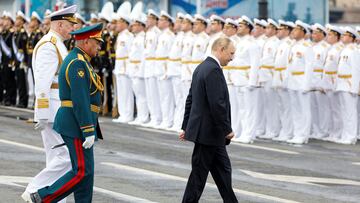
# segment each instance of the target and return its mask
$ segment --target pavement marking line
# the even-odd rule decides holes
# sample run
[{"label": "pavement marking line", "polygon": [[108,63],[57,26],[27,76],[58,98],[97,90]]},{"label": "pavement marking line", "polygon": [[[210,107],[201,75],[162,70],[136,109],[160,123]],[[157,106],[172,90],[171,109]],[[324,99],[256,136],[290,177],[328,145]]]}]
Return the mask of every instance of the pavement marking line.
[{"label": "pavement marking line", "polygon": [[0,106],[0,108],[10,110],[16,111],[20,111],[28,113],[34,113],[34,110],[30,109],[19,108],[7,106]]},{"label": "pavement marking line", "polygon": [[[184,182],[188,182],[186,181],[189,179],[181,177],[153,171],[134,167],[115,163],[107,162],[101,162],[102,165],[105,165],[113,167],[118,169],[123,170],[131,171],[137,173],[144,174],[152,176],[156,176],[167,179]],[[235,188],[234,187],[233,191],[239,194],[267,200],[284,203],[299,203],[299,202],[276,197],[248,191],[242,190]],[[210,183],[206,183],[206,186],[216,189],[217,189],[217,185]]]},{"label": "pavement marking line", "polygon": [[360,162],[354,162],[351,164],[356,165],[360,165]]},{"label": "pavement marking line", "polygon": [[135,128],[139,130],[143,130],[145,131],[158,133],[169,134],[175,135],[178,133],[174,132],[168,131],[157,129],[148,128],[144,127],[137,127]]},{"label": "pavement marking line", "polygon": [[1,139],[0,138],[0,143],[2,143],[12,145],[21,147],[34,150],[39,151],[40,151],[44,152],[45,150],[43,148],[30,145],[26,144],[24,144],[12,141]]},{"label": "pavement marking line", "polygon": [[278,149],[274,148],[259,146],[252,144],[245,144],[232,142],[231,145],[236,145],[249,148],[260,149],[270,151],[282,153],[287,154],[294,154],[292,155],[300,154],[298,152],[287,150]]},{"label": "pavement marking line", "polygon": [[[136,197],[120,193],[112,191],[98,187],[94,186],[94,191],[107,195],[115,199],[124,201],[128,202],[139,203],[156,203],[154,202],[149,200]],[[0,184],[11,186],[22,187],[20,188],[25,188],[25,186],[17,184],[18,183],[24,183],[28,184],[32,179],[32,177],[14,176],[0,176]]]}]

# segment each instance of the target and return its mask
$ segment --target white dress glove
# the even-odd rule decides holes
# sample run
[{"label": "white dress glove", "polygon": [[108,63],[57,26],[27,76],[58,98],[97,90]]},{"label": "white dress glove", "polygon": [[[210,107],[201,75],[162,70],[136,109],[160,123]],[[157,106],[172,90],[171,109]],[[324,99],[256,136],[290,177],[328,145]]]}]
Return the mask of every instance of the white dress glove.
[{"label": "white dress glove", "polygon": [[86,137],[85,141],[84,141],[82,146],[86,149],[88,149],[92,147],[94,143],[95,139],[95,135],[91,135],[93,136]]},{"label": "white dress glove", "polygon": [[34,129],[37,130],[41,131],[45,129],[46,125],[48,124],[48,120],[46,119],[41,119],[35,124]]}]

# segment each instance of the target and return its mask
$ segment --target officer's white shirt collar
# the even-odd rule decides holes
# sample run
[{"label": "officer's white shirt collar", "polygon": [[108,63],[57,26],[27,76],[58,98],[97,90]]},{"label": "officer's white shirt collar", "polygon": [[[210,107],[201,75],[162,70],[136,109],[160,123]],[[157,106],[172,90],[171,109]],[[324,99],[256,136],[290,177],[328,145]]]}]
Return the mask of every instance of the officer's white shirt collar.
[{"label": "officer's white shirt collar", "polygon": [[213,58],[217,63],[221,68],[221,65],[218,59],[217,60],[217,56],[216,58],[212,53],[208,55],[210,56],[209,57]]},{"label": "officer's white shirt collar", "polygon": [[64,40],[64,39],[60,34],[55,31],[51,29],[48,31],[52,33],[63,42]]}]

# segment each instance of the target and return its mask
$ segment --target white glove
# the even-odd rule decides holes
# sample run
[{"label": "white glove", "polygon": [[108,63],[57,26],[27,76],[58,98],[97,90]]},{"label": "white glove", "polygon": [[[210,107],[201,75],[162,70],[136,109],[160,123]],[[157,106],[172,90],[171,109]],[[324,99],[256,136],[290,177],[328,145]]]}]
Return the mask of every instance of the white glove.
[{"label": "white glove", "polygon": [[46,125],[48,124],[48,120],[46,119],[41,119],[35,124],[34,129],[37,130],[41,131],[45,129]]},{"label": "white glove", "polygon": [[93,136],[86,137],[85,141],[84,141],[82,146],[86,149],[88,149],[92,147],[94,143],[95,139],[95,135],[91,135]]}]

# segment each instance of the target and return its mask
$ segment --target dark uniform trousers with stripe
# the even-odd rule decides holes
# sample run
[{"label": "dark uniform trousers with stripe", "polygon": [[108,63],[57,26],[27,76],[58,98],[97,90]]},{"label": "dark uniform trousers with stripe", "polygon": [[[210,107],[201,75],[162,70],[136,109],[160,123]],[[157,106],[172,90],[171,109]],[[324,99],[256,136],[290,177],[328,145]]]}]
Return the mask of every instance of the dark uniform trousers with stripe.
[{"label": "dark uniform trousers with stripe", "polygon": [[67,173],[50,186],[41,188],[38,192],[43,202],[57,202],[74,192],[75,202],[80,203],[90,203],[92,200],[94,176],[94,163],[93,146],[89,149],[84,149],[82,144],[87,137],[94,135],[96,140],[98,135],[95,130],[98,124],[97,120],[101,104],[101,93],[103,90],[103,86],[101,83],[101,79],[94,71],[90,63],[90,57],[78,47],[75,47],[67,56],[62,64],[59,74],[59,94],[61,102],[61,106],[56,115],[54,123],[54,130],[58,132],[62,137],[69,151],[70,157],[72,164],[72,170]]}]

